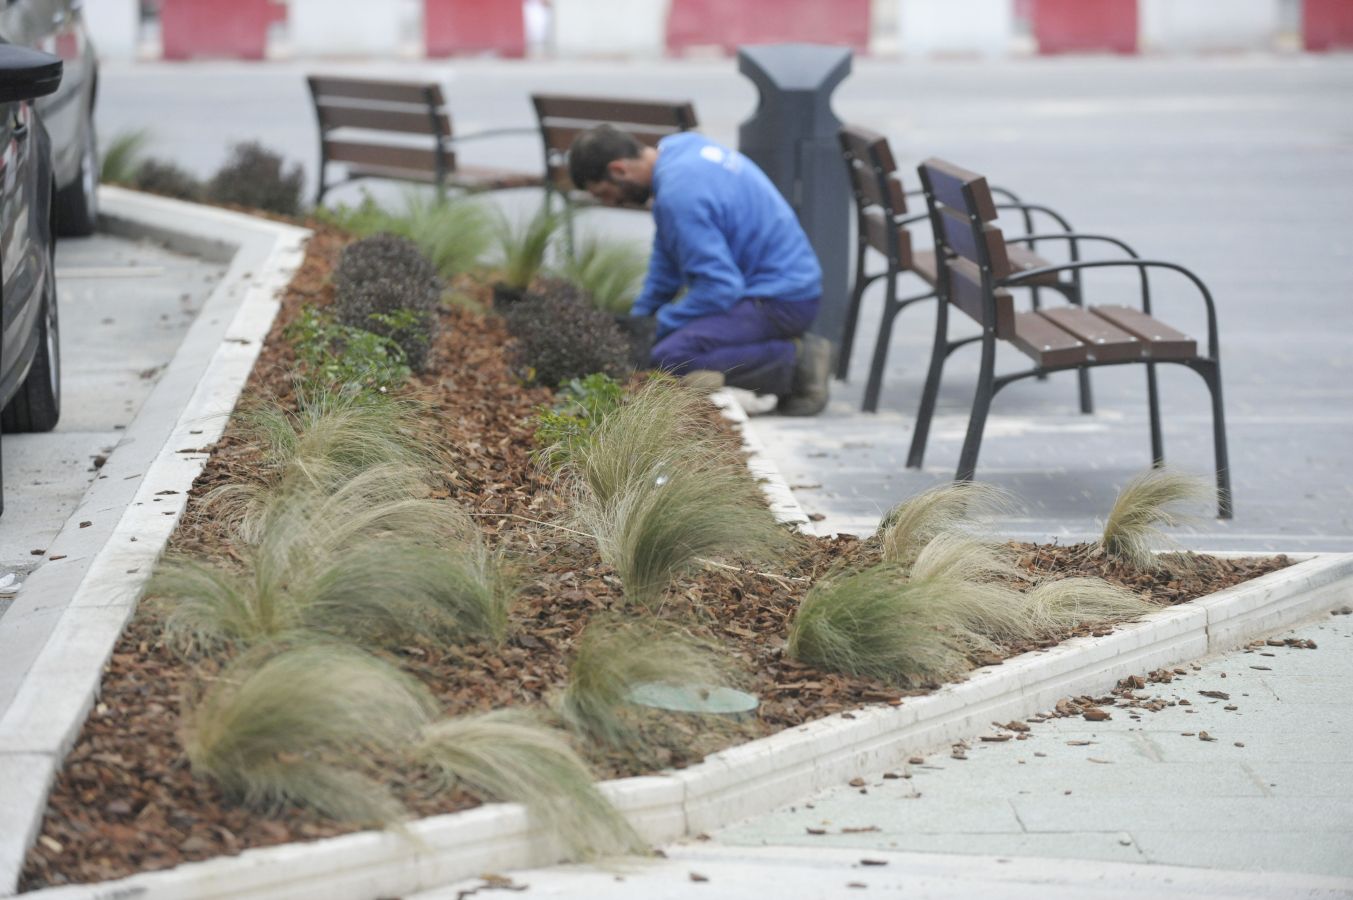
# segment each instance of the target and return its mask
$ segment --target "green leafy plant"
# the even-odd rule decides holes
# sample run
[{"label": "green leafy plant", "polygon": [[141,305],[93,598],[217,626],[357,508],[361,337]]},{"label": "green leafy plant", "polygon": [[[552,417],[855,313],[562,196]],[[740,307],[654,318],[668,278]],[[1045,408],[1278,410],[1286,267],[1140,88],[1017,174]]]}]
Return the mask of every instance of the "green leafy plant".
[{"label": "green leafy plant", "polygon": [[403,211],[387,211],[368,195],[355,207],[342,206],[317,211],[319,218],[362,238],[384,232],[413,240],[443,279],[449,280],[478,266],[494,241],[493,220],[483,205],[467,199],[431,195],[412,191],[405,194]]},{"label": "green leafy plant", "polygon": [[977,611],[990,608],[994,594],[980,587],[941,578],[908,582],[901,567],[885,563],[854,572],[836,574],[816,583],[801,603],[790,626],[787,652],[791,657],[826,671],[864,676],[899,685],[939,683],[968,671],[972,653],[994,651],[995,644],[970,624],[982,618]]},{"label": "green leafy plant", "polygon": [[1158,563],[1152,550],[1166,539],[1161,528],[1176,526],[1187,519],[1175,509],[1181,504],[1205,500],[1211,496],[1212,488],[1205,479],[1166,469],[1151,469],[1129,481],[1120,492],[1106,522],[1100,544],[1107,556],[1131,567],[1148,570],[1156,568]]},{"label": "green leafy plant", "polygon": [[556,468],[575,455],[580,446],[591,439],[592,433],[600,421],[620,406],[624,396],[622,384],[604,373],[594,373],[580,379],[574,378],[561,388],[554,406],[542,408],[537,414],[535,436],[538,457]]},{"label": "green leafy plant", "polygon": [[897,505],[885,515],[879,527],[877,538],[885,560],[907,566],[911,564],[922,549],[937,535],[969,528],[994,514],[1008,509],[1011,503],[1009,495],[994,486],[975,482],[958,482],[927,490]]},{"label": "green leafy plant", "polygon": [[286,327],[284,335],[296,352],[305,381],[313,389],[347,392],[386,392],[404,383],[411,373],[402,348],[392,339],[361,328],[341,324],[326,310],[306,304],[296,320]]},{"label": "green leafy plant", "polygon": [[504,562],[485,547],[479,533],[462,510],[450,502],[420,497],[422,471],[384,465],[363,471],[335,491],[325,493],[293,482],[270,491],[246,531],[239,567],[182,556],[171,557],[158,567],[148,589],[163,614],[168,643],[186,653],[244,647],[295,634],[322,634],[373,647],[417,639],[429,641],[485,639],[500,643],[505,636],[516,587]]},{"label": "green leafy plant", "polygon": [[644,851],[645,845],[623,817],[598,790],[587,767],[560,732],[546,727],[522,711],[503,710],[442,721],[427,728],[414,753],[419,762],[440,772],[449,782],[460,782],[487,799],[522,803],[540,825],[562,842],[578,858]]},{"label": "green leafy plant", "polygon": [[596,308],[614,315],[628,315],[633,301],[641,286],[648,264],[647,256],[641,248],[625,243],[606,242],[594,236],[588,236],[581,241],[572,257],[565,261],[561,274],[578,287]]},{"label": "green leafy plant", "polygon": [[559,703],[560,717],[574,730],[584,737],[619,747],[632,746],[638,737],[630,716],[629,692],[641,684],[662,683],[677,685],[717,685],[727,681],[729,665],[716,648],[668,624],[656,621],[630,620],[606,617],[591,621],[579,641],[570,667],[567,686]]},{"label": "green leafy plant", "polygon": [[508,287],[517,291],[524,291],[528,289],[542,270],[550,247],[560,227],[562,221],[559,215],[542,206],[530,219],[515,224],[504,216],[499,217],[495,230],[500,256],[498,268],[500,281]]},{"label": "green leafy plant", "polygon": [[399,345],[409,366],[416,371],[422,369],[439,324],[438,316],[442,285],[433,267],[413,241],[395,235],[379,234],[355,242],[345,247],[333,275],[334,299],[331,309],[338,322],[350,327],[361,328],[389,338]]},{"label": "green leafy plant", "polygon": [[629,342],[619,330],[612,317],[586,304],[573,289],[560,290],[552,288],[541,294],[531,293],[522,301],[509,306],[504,313],[509,329],[516,340],[513,351],[513,360],[538,383],[554,386],[598,372],[615,377],[627,372],[630,353]]},{"label": "green leafy plant", "polygon": [[128,185],[133,184],[141,166],[145,150],[151,140],[151,133],[149,129],[123,130],[112,137],[105,148],[101,162],[100,179],[101,183]]},{"label": "green leafy plant", "polygon": [[206,195],[212,202],[236,205],[291,216],[298,214],[304,178],[303,169],[298,165],[284,170],[284,159],[255,142],[245,142],[234,145],[227,160],[207,184]]},{"label": "green leafy plant", "polygon": [[217,781],[230,794],[250,806],[270,813],[289,801],[305,804],[333,818],[365,824],[389,823],[399,819],[401,807],[381,781],[384,767],[403,753],[430,721],[436,707],[423,687],[387,663],[349,646],[311,643],[288,647],[266,646],[235,661],[188,707],[181,729],[182,742],[194,771]]},{"label": "green leafy plant", "polygon": [[132,186],[139,190],[173,198],[193,202],[200,200],[203,196],[204,188],[200,180],[184,169],[174,163],[149,157],[139,164],[131,181]]}]

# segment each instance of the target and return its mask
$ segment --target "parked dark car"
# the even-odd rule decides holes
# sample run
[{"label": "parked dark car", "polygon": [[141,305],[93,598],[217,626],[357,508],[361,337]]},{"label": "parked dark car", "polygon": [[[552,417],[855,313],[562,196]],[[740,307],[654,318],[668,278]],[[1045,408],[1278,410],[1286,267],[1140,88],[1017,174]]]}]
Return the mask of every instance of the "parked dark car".
[{"label": "parked dark car", "polygon": [[[53,230],[53,200],[57,193],[50,137],[32,102],[39,97],[53,95],[62,80],[62,59],[30,48],[0,43],[0,308],[3,314],[3,340],[0,346],[0,432],[45,431],[55,427],[60,412],[60,384]],[[3,511],[3,481],[0,477],[0,511]]]},{"label": "parked dark car", "polygon": [[35,107],[51,138],[53,163],[57,188],[54,204],[54,225],[58,236],[85,236],[93,233],[97,223],[97,188],[99,177],[99,160],[94,120],[98,76],[97,61],[83,18],[80,0],[0,0],[0,42],[41,50],[61,58],[65,69],[59,90],[37,101]]}]

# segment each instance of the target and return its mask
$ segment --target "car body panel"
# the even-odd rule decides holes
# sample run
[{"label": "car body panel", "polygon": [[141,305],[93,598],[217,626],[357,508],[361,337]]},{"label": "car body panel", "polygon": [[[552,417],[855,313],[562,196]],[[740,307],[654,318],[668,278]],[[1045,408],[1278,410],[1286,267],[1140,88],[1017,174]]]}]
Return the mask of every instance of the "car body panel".
[{"label": "car body panel", "polygon": [[47,280],[55,277],[52,267],[51,197],[52,179],[50,139],[40,118],[35,117],[31,102],[0,103],[0,275],[0,301],[3,325],[3,349],[0,353],[0,405],[7,403],[30,369],[39,339],[38,321]]}]

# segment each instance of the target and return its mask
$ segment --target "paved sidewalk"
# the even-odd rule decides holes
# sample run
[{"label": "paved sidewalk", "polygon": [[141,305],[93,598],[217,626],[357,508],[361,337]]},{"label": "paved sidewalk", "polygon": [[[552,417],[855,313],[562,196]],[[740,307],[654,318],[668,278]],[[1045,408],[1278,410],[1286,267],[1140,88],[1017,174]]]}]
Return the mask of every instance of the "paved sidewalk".
[{"label": "paved sidewalk", "polygon": [[[90,238],[58,242],[57,261],[62,361],[62,416],[54,432],[4,435],[5,512],[0,521],[0,575],[15,573],[22,582],[46,558],[31,551],[46,549],[100,473],[98,466],[124,439],[126,426],[135,418],[225,267],[166,250],[148,242],[100,234]],[[0,617],[11,603],[0,595]]]},{"label": "paved sidewalk", "polygon": [[[1219,656],[1182,669],[1188,673],[1167,684],[1148,684],[1136,694],[1178,703],[1157,711],[1111,707],[1111,720],[1092,723],[1078,716],[1029,725],[1028,738],[995,743],[970,740],[965,760],[954,759],[947,749],[888,773],[860,773],[862,780],[713,835],[723,845],[800,845],[808,852],[829,848],[1065,858],[1353,877],[1353,772],[1348,765],[1353,734],[1353,615],[1328,616],[1279,637],[1312,639],[1318,650],[1266,646]],[[992,727],[990,735],[1013,735],[1011,730]]]},{"label": "paved sidewalk", "polygon": [[1349,898],[1350,881],[1318,876],[1271,875],[1121,863],[1090,863],[1074,860],[1043,861],[1023,859],[827,849],[806,853],[794,847],[748,848],[686,846],[668,849],[665,859],[621,864],[610,870],[588,866],[562,866],[467,881],[415,895],[408,900],[461,900],[472,895],[581,900],[834,900],[846,897],[904,897],[910,900],[968,900],[975,897],[1008,900],[1157,900],[1178,897],[1193,900],[1271,898]]},{"label": "paved sidewalk", "polygon": [[419,894],[410,900],[454,900],[482,891],[510,890],[522,896],[597,900],[651,898],[814,900],[850,896],[1053,898],[1353,898],[1353,774],[1346,765],[1353,732],[1353,699],[1345,688],[1353,674],[1353,615],[1325,616],[1274,639],[1313,640],[1317,649],[1263,645],[1182,666],[1171,682],[1149,684],[1136,695],[1170,702],[1164,709],[1112,708],[1109,721],[1030,717],[1028,731],[993,727],[989,734],[1010,736],[999,742],[970,741],[960,761],[949,747],[886,773],[863,773],[847,785],[696,840],[665,847],[659,860],[626,860],[487,875]]}]

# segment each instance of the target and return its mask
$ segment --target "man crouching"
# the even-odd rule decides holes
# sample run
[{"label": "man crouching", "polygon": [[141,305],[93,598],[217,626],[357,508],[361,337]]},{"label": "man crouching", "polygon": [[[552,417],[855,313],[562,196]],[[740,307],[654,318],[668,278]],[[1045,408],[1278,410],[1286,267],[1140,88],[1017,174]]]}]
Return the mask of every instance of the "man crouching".
[{"label": "man crouching", "polygon": [[807,331],[818,312],[822,274],[815,254],[792,209],[762,171],[748,158],[691,131],[662,138],[656,148],[644,146],[627,133],[605,125],[582,132],[571,145],[569,163],[572,182],[607,205],[643,205],[651,198],[656,229],[650,264],[642,291],[632,306],[631,316],[656,316],[657,338],[650,355],[653,366],[704,384],[718,381],[759,394],[778,396],[777,412],[784,415],[814,416],[827,405],[831,343]]}]

